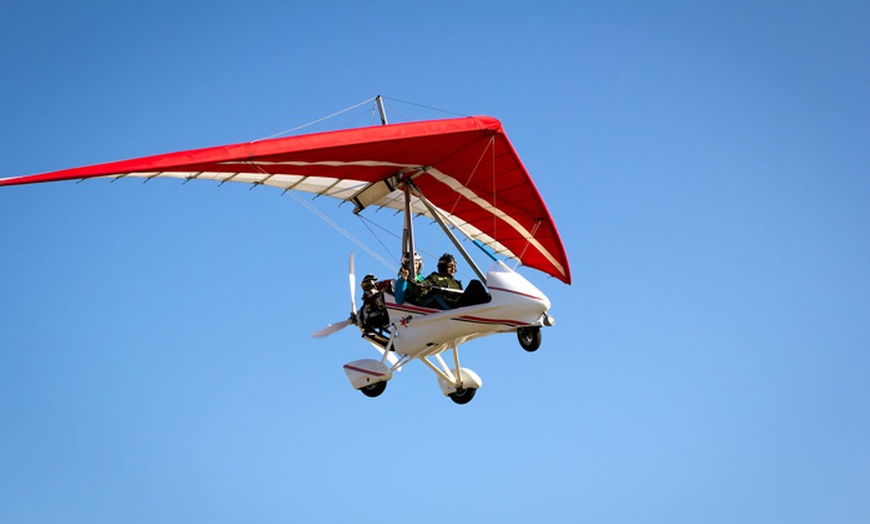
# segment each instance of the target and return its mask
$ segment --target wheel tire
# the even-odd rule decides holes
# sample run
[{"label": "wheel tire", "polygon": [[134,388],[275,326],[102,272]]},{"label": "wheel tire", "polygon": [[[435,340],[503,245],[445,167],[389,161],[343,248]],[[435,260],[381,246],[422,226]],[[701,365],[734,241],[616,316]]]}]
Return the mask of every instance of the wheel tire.
[{"label": "wheel tire", "polygon": [[360,389],[363,394],[368,397],[373,398],[380,396],[385,390],[388,382],[383,381],[371,384]]},{"label": "wheel tire", "polygon": [[539,327],[535,326],[520,328],[517,331],[517,335],[519,343],[524,350],[528,352],[534,352],[540,347],[542,340],[542,335]]},{"label": "wheel tire", "polygon": [[459,389],[455,392],[448,395],[451,400],[457,404],[464,405],[471,401],[474,397],[477,390],[476,388],[462,388],[464,389]]}]

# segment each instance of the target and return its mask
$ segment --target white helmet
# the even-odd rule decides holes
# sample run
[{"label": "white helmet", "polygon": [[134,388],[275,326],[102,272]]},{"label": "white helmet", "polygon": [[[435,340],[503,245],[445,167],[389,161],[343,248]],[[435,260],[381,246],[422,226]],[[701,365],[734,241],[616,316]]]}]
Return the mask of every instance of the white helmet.
[{"label": "white helmet", "polygon": [[[402,267],[410,267],[410,253],[407,252],[403,254],[402,261]],[[414,255],[414,259],[415,263],[419,263],[422,270],[423,264],[423,259],[419,254],[415,252]]]}]

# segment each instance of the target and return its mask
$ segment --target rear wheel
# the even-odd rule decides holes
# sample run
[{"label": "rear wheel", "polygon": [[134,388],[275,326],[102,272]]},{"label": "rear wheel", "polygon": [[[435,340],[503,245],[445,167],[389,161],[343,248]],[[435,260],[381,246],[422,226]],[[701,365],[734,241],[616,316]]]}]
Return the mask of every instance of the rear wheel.
[{"label": "rear wheel", "polygon": [[377,397],[382,394],[386,390],[387,382],[383,381],[371,384],[360,389],[361,392],[366,396],[372,398]]},{"label": "rear wheel", "polygon": [[452,393],[448,395],[451,399],[454,402],[461,405],[466,404],[471,401],[474,397],[477,390],[476,388],[461,388]]},{"label": "rear wheel", "polygon": [[518,341],[523,349],[528,352],[534,352],[540,347],[542,340],[542,335],[539,327],[535,326],[530,327],[524,327],[517,330]]}]

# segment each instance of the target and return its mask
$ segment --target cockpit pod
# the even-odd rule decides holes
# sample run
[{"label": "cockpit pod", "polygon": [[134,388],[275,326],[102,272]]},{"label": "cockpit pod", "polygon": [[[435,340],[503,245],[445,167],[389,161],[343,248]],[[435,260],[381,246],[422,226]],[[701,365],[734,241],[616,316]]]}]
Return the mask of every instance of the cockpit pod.
[{"label": "cockpit pod", "polygon": [[544,325],[551,326],[554,321],[548,313],[551,303],[544,293],[537,288],[521,275],[510,268],[503,262],[499,260],[490,264],[487,273],[487,287],[493,298],[493,303],[510,309],[511,318],[539,326]]}]

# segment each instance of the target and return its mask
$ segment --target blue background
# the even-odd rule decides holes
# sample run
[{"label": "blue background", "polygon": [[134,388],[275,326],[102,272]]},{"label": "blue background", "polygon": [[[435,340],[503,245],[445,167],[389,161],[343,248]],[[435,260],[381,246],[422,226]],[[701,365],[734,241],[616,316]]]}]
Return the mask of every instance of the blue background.
[{"label": "blue background", "polygon": [[[472,404],[457,406],[442,396],[430,371],[418,364],[407,366],[377,400],[366,399],[347,384],[341,365],[374,354],[351,329],[317,342],[308,333],[347,315],[347,252],[356,250],[358,272],[391,273],[281,191],[228,184],[99,180],[1,188],[0,203],[0,522],[215,522],[376,521],[864,523],[870,521],[870,354],[870,234],[869,8],[862,2],[264,2],[62,2],[9,0],[0,5],[0,139],[4,177],[262,138],[384,94],[392,121],[450,116],[427,108],[498,117],[529,170],[561,231],[575,278],[571,287],[532,270],[523,273],[552,299],[557,325],[545,331],[542,350],[527,355],[508,334],[464,345],[463,362],[485,382]],[[318,198],[316,206],[388,257],[345,206]],[[327,122],[338,127],[375,124],[370,103]],[[436,227],[420,223],[424,237]]]}]

